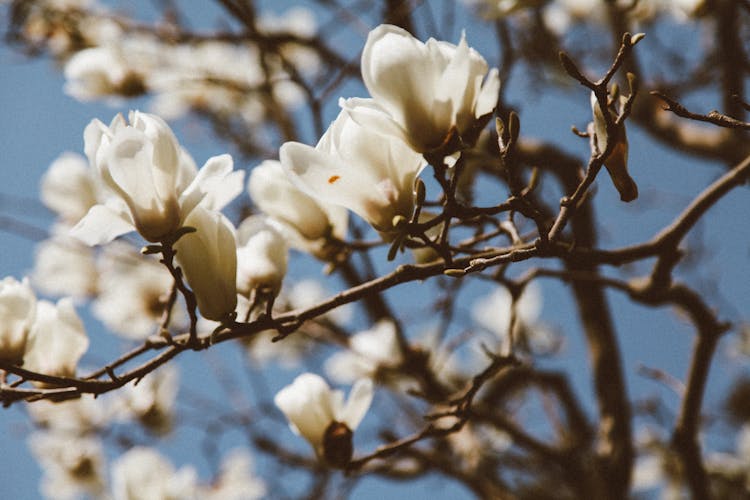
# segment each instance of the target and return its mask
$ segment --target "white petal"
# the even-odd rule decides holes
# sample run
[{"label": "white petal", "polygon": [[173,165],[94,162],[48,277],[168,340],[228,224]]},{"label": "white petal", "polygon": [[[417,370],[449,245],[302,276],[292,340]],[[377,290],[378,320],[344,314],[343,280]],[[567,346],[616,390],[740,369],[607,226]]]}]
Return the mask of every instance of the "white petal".
[{"label": "white petal", "polygon": [[175,244],[177,259],[183,269],[186,278],[196,297],[201,314],[208,319],[220,321],[235,310],[237,302],[236,287],[236,271],[237,267],[235,229],[229,220],[219,212],[210,211],[202,207],[196,207],[185,221],[185,226],[196,227],[196,232],[185,235]]},{"label": "white petal", "polygon": [[244,187],[244,172],[240,171],[233,172],[233,161],[231,156],[226,154],[209,158],[182,195],[181,202],[183,215],[187,214],[199,203],[206,208],[212,210],[220,210],[240,194]]},{"label": "white petal", "polygon": [[287,142],[281,146],[280,151],[281,162],[288,174],[294,179],[309,193],[320,199],[349,208],[365,218],[369,218],[364,208],[363,199],[371,193],[372,187],[377,181],[365,172],[358,172],[345,163],[337,156],[317,150],[309,145],[293,142]]},{"label": "white petal", "polygon": [[355,98],[343,99],[339,99],[339,106],[346,111],[349,115],[356,123],[364,128],[380,135],[397,137],[416,151],[424,150],[424,146],[420,143],[414,140],[399,122],[398,122],[379,105],[375,100],[367,98]]},{"label": "white petal", "polygon": [[24,357],[24,367],[30,370],[49,375],[74,377],[78,361],[88,348],[89,342],[84,329],[83,323],[76,313],[71,299],[67,298],[59,300],[56,305],[46,301],[39,302],[37,310],[37,316],[31,329],[27,351]]},{"label": "white petal", "polygon": [[70,235],[88,245],[92,246],[107,243],[121,235],[135,230],[133,223],[127,219],[125,215],[121,212],[117,212],[105,205],[94,205],[83,218],[70,230]]},{"label": "white petal", "polygon": [[254,289],[261,287],[268,288],[274,295],[278,294],[287,269],[287,259],[288,247],[285,239],[278,230],[261,216],[252,216],[245,220],[237,230],[239,245],[237,252],[237,291],[246,296]]},{"label": "white petal", "polygon": [[329,218],[329,212],[346,212],[339,207],[323,206],[323,202],[319,201],[300,190],[287,176],[280,162],[268,160],[253,168],[248,184],[248,190],[253,201],[264,213],[293,227],[295,231],[312,241],[324,237],[328,229],[333,223]]},{"label": "white petal", "polygon": [[475,113],[475,117],[478,118],[491,112],[495,109],[501,84],[498,71],[495,67],[489,73],[483,85],[477,98]]},{"label": "white petal", "polygon": [[352,388],[345,406],[342,411],[337,417],[336,420],[344,423],[353,431],[357,428],[367,412],[371,404],[374,390],[372,379],[361,379],[356,382]]},{"label": "white petal", "polygon": [[310,373],[304,373],[296,378],[292,384],[284,388],[276,394],[274,401],[276,405],[286,416],[293,431],[301,435],[318,451],[322,443],[324,433],[326,429],[334,419],[332,408],[332,391],[326,382],[320,376]]}]

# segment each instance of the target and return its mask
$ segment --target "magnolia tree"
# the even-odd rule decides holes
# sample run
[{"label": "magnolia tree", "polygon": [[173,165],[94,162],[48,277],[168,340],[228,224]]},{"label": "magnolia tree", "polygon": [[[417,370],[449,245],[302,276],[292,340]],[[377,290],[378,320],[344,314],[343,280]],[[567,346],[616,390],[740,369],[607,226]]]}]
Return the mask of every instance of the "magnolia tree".
[{"label": "magnolia tree", "polygon": [[[5,406],[22,407],[29,423],[28,445],[43,470],[39,489],[49,498],[257,498],[366,496],[385,480],[434,488],[436,476],[461,486],[444,494],[490,498],[614,498],[660,494],[668,498],[743,498],[750,494],[750,379],[744,370],[750,350],[746,296],[723,296],[723,281],[711,288],[699,272],[704,265],[729,267],[728,280],[747,280],[750,152],[745,92],[747,3],[736,1],[476,0],[470,4],[394,0],[265,6],[246,0],[222,0],[194,9],[166,0],[150,10],[83,0],[7,1],[7,42],[18,52],[51,58],[65,74],[65,92],[81,101],[105,101],[112,110],[84,127],[82,151],[63,152],[40,180],[40,200],[56,217],[37,247],[33,271],[0,281],[0,398]],[[198,168],[179,132],[187,121],[212,128],[216,153]],[[694,175],[694,168],[714,169],[687,198],[670,197],[670,184]],[[730,194],[740,200],[731,222],[711,216]],[[199,361],[209,367],[199,383],[179,383]],[[663,347],[672,330],[688,355],[675,357]],[[104,356],[98,350],[111,334],[120,337],[118,354]],[[176,439],[201,455],[168,452],[163,445]],[[656,365],[633,356],[633,345],[655,355]],[[704,242],[705,226],[721,227],[720,237]],[[658,328],[644,316],[659,315]]]}]

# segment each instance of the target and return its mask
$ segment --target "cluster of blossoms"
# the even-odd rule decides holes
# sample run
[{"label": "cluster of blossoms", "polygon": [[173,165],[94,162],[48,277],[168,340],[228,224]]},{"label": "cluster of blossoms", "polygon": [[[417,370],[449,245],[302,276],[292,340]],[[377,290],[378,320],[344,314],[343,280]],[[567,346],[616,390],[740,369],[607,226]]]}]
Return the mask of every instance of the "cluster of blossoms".
[{"label": "cluster of blossoms", "polygon": [[[514,17],[522,18],[540,9],[545,28],[556,34],[563,35],[574,26],[588,23],[605,24],[607,19],[607,10],[606,3],[595,0],[554,0],[541,2],[536,0],[465,0],[484,17],[490,19]],[[635,23],[650,23],[660,16],[667,16],[679,22],[687,22],[690,18],[698,16],[705,4],[704,0],[644,0],[633,4],[621,1],[615,2]]]},{"label": "cluster of blossoms", "polygon": [[92,0],[40,0],[19,11],[25,18],[20,36],[32,46],[45,47],[64,65],[65,92],[79,100],[87,101],[103,99],[114,105],[122,104],[123,99],[148,94],[153,96],[152,111],[168,119],[179,118],[190,111],[213,116],[226,122],[240,121],[244,127],[254,129],[260,137],[269,111],[266,106],[269,92],[274,103],[286,111],[292,111],[304,103],[304,93],[290,73],[289,66],[294,67],[295,77],[316,75],[320,67],[319,56],[303,43],[313,39],[318,28],[311,10],[296,6],[279,15],[262,12],[255,21],[258,36],[283,40],[275,51],[268,51],[253,41],[239,42],[204,39],[200,36],[184,36],[179,26],[161,26],[151,31],[142,29],[106,6]]},{"label": "cluster of blossoms", "polygon": [[415,180],[426,164],[424,155],[440,150],[445,156],[455,151],[442,151],[444,144],[456,135],[460,138],[473,132],[478,123],[494,109],[500,84],[497,70],[488,71],[487,62],[462,38],[458,46],[432,39],[423,44],[401,28],[382,24],[369,33],[362,55],[362,78],[372,97],[341,99],[342,110],[315,147],[293,142],[282,145],[280,152],[281,163],[288,173],[310,194],[347,208],[363,218],[388,240],[395,230],[394,223],[399,217],[410,220],[415,206]]},{"label": "cluster of blossoms", "polygon": [[64,298],[55,303],[44,300],[38,300],[27,279],[20,282],[11,277],[6,277],[0,283],[0,359],[4,363],[15,365],[22,365],[25,369],[45,375],[61,377],[74,377],[79,360],[88,348],[89,342],[82,322],[74,308],[72,299]]},{"label": "cluster of blossoms", "polygon": [[[489,70],[485,60],[467,44],[464,36],[457,45],[430,39],[424,44],[401,28],[382,24],[369,33],[363,52],[361,64],[363,81],[373,98],[353,98],[340,100],[341,111],[315,147],[295,142],[285,143],[280,150],[281,168],[276,164],[263,164],[261,174],[252,174],[250,191],[261,195],[261,187],[253,188],[253,177],[284,170],[293,182],[274,182],[274,191],[300,200],[295,211],[275,205],[260,206],[293,227],[296,234],[304,234],[304,228],[325,227],[324,221],[331,221],[331,208],[319,208],[311,203],[316,199],[347,208],[364,219],[387,240],[393,238],[398,218],[410,220],[415,208],[415,182],[420,172],[427,164],[426,156],[434,153],[446,156],[455,152],[445,147],[452,140],[458,143],[476,134],[475,130],[494,109],[500,84],[497,70]],[[354,384],[349,400],[344,405],[342,393],[331,390],[323,379],[313,374],[304,374],[276,395],[275,402],[288,418],[293,431],[308,440],[320,458],[332,466],[344,467],[352,456],[352,434],[369,406],[372,396],[372,383],[368,381],[389,368],[398,367],[403,361],[394,324],[384,320],[371,330],[353,336],[349,343],[350,351],[328,359],[326,370],[332,379]],[[320,224],[301,223],[305,215],[319,214]],[[297,186],[307,194],[290,196]]]},{"label": "cluster of blossoms", "polygon": [[152,373],[138,385],[128,385],[124,394],[114,394],[95,399],[87,397],[62,403],[39,402],[29,406],[29,413],[37,428],[29,438],[30,448],[39,461],[44,471],[41,490],[45,497],[58,500],[86,497],[130,500],[171,498],[246,499],[262,498],[266,492],[265,484],[253,475],[251,458],[246,450],[238,448],[227,453],[222,461],[218,474],[210,483],[201,482],[193,467],[187,465],[176,470],[169,460],[153,448],[142,446],[131,447],[108,465],[101,434],[112,425],[122,425],[130,421],[138,421],[150,432],[160,435],[169,429],[176,392],[176,371],[168,370]]},{"label": "cluster of blossoms", "polygon": [[[171,283],[184,277],[195,297],[203,328],[249,318],[259,296],[272,301],[280,292],[287,265],[287,248],[291,246],[325,261],[336,259],[337,244],[347,236],[348,209],[363,218],[388,242],[398,230],[397,219],[410,219],[415,209],[417,177],[431,159],[449,157],[472,145],[494,108],[500,84],[498,74],[462,37],[458,45],[431,39],[424,44],[399,27],[383,25],[370,32],[362,56],[363,79],[372,98],[341,99],[342,110],[315,147],[290,141],[280,148],[280,161],[268,160],[254,168],[246,186],[252,201],[264,214],[249,217],[236,226],[221,212],[243,189],[243,172],[234,171],[231,156],[210,157],[200,170],[161,117],[137,111],[115,117],[108,125],[94,119],[84,132],[87,161],[67,154],[53,164],[42,183],[43,200],[58,216],[56,236],[40,247],[34,281],[51,293],[70,293],[79,297],[95,297],[94,313],[122,336],[144,340],[166,316],[174,327],[185,326],[185,314],[166,312]],[[367,412],[373,397],[373,379],[388,384],[402,382],[388,376],[406,362],[395,323],[383,321],[349,339],[348,351],[331,357],[324,367],[330,379],[354,384],[348,401],[315,373],[302,374],[276,395],[275,402],[287,417],[293,431],[308,440],[319,458],[333,467],[346,467],[353,454],[353,433]],[[167,372],[142,384],[112,406],[157,434],[170,430],[175,378]],[[151,451],[133,449],[113,467],[114,492],[129,491],[131,481],[149,483],[153,471],[175,479],[161,484],[173,493],[195,486],[194,474],[173,469]],[[163,253],[166,267],[158,265],[152,255],[137,255],[128,243],[113,240],[134,230],[150,244],[148,253]],[[92,444],[87,457],[90,491],[102,487],[99,444]],[[519,306],[518,332],[537,331],[534,314]],[[505,296],[485,306],[510,310],[513,306]],[[23,356],[24,367],[37,368],[38,355]],[[431,363],[450,370],[445,356],[434,355]],[[83,51],[71,60],[69,68],[93,54]],[[52,268],[59,261],[66,262],[65,279]],[[127,465],[139,462],[153,464],[139,473]],[[511,336],[508,327],[486,327],[500,335]],[[181,271],[168,270],[172,254]],[[71,461],[59,456],[53,468]],[[96,254],[87,248],[91,246],[103,246]],[[125,290],[132,303],[119,298]],[[75,467],[62,467],[68,476]],[[31,334],[29,345],[39,344]]]},{"label": "cluster of blossoms", "polygon": [[[85,131],[85,149],[93,175],[80,166],[74,185],[61,189],[53,170],[47,175],[48,199],[64,200],[70,192],[86,192],[85,203],[66,217],[69,221],[85,212],[70,233],[89,245],[107,244],[120,235],[135,230],[149,242],[174,245],[177,260],[197,300],[198,311],[206,320],[223,321],[238,315],[238,293],[244,306],[253,291],[278,295],[286,268],[286,249],[288,244],[324,259],[330,258],[330,242],[346,236],[347,208],[364,218],[387,239],[397,216],[410,218],[415,206],[415,179],[426,164],[424,155],[440,149],[452,137],[467,138],[482,119],[492,111],[500,83],[495,69],[488,73],[487,63],[462,38],[458,46],[432,39],[423,44],[398,27],[383,25],[370,32],[362,57],[363,78],[373,98],[341,100],[342,111],[315,148],[292,142],[281,147],[281,162],[267,161],[254,169],[247,186],[252,199],[268,218],[250,217],[237,228],[220,212],[241,190],[241,173],[232,171],[232,159],[225,155],[212,158],[199,170],[160,117],[132,111],[128,121],[118,114],[109,126],[95,119]],[[352,338],[352,354],[368,361],[331,360],[327,368],[334,378],[355,383],[350,403],[344,407],[342,396],[314,374],[303,375],[275,398],[295,429],[313,444],[317,454],[333,465],[344,466],[351,457],[351,435],[369,406],[373,385],[367,381],[382,366],[397,364],[400,358],[393,325],[386,323]],[[382,334],[387,333],[386,353],[370,347]],[[107,316],[106,301],[100,301],[103,317]],[[354,377],[342,376],[351,367]],[[414,102],[412,94],[424,97]],[[183,228],[196,229],[184,235]]]}]

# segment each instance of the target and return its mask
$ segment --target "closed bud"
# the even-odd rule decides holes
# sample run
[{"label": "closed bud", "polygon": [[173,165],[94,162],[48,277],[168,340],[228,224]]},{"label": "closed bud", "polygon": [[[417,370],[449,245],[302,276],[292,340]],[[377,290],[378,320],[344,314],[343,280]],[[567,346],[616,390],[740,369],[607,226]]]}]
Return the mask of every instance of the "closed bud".
[{"label": "closed bud", "polygon": [[235,311],[237,303],[236,277],[237,269],[236,240],[234,227],[221,213],[208,210],[202,207],[196,207],[185,222],[197,230],[181,237],[174,245],[177,252],[177,261],[182,268],[188,283],[195,294],[199,310],[204,318],[217,321],[224,320]]},{"label": "closed bud", "polygon": [[329,425],[324,434],[323,443],[323,456],[326,462],[330,465],[337,468],[345,468],[351,460],[353,452],[353,433],[346,424],[335,421]]}]

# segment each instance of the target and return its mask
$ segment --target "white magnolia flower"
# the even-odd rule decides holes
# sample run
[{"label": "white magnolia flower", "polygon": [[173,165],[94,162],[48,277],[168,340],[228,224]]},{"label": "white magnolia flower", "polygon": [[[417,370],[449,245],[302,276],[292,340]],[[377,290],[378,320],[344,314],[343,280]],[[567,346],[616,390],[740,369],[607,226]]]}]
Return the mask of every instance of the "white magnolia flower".
[{"label": "white magnolia flower", "polygon": [[263,106],[251,90],[259,87],[263,82],[264,76],[260,51],[257,47],[251,44],[237,44],[213,40],[194,44],[181,44],[164,47],[165,54],[164,63],[160,68],[156,68],[149,80],[150,86],[156,94],[152,106],[155,111],[168,119],[177,118],[194,109],[206,111],[223,116],[241,116],[246,122],[257,123],[263,119]]},{"label": "white magnolia flower", "polygon": [[12,277],[6,277],[0,283],[0,359],[7,362],[18,363],[22,360],[27,347],[28,337],[36,315],[37,299],[26,277],[21,283]]},{"label": "white magnolia flower", "polygon": [[36,372],[52,376],[73,377],[79,360],[88,348],[89,342],[83,323],[75,311],[72,299],[68,298],[62,298],[56,304],[46,301],[39,301],[37,305],[36,316],[29,335],[27,348],[24,357],[24,368]]},{"label": "white magnolia flower", "polygon": [[[511,437],[506,433],[493,426],[485,426],[468,422],[457,432],[448,434],[446,439],[455,454],[460,457],[471,467],[477,467],[484,456],[493,455],[506,451],[512,446],[513,442]],[[454,423],[455,419],[449,417],[450,425]]]},{"label": "white magnolia flower", "polygon": [[458,46],[432,39],[423,44],[402,28],[390,25],[380,25],[369,33],[362,56],[362,78],[373,99],[355,98],[343,101],[342,107],[350,111],[353,119],[369,130],[400,137],[419,153],[429,152],[441,146],[454,128],[462,136],[476,124],[477,119],[492,112],[495,108],[500,84],[497,69],[488,72],[487,62],[474,50],[469,47],[463,34]]},{"label": "white magnolia flower", "polygon": [[360,378],[373,378],[380,367],[396,367],[402,362],[403,358],[397,339],[396,325],[392,322],[387,320],[381,320],[372,329],[358,333],[350,338],[349,343],[350,350],[335,353],[325,362],[325,370],[329,377],[340,383],[351,383]]},{"label": "white magnolia flower", "polygon": [[104,479],[104,455],[101,443],[98,439],[91,437],[82,437],[60,432],[34,432],[29,439],[29,444],[32,452],[39,462],[44,472],[40,488],[46,498],[58,500],[72,500],[80,498],[84,495],[92,497],[98,497],[103,493]]},{"label": "white magnolia flower", "polygon": [[251,216],[241,223],[237,231],[238,242],[237,253],[237,270],[236,275],[237,291],[243,295],[248,296],[254,290],[262,290],[275,296],[279,293],[282,281],[287,271],[287,244],[285,239],[282,235],[270,222],[259,216]]},{"label": "white magnolia flower", "polygon": [[85,158],[76,153],[66,152],[56,158],[49,167],[41,180],[40,195],[42,202],[53,211],[66,223],[71,225],[76,223],[99,201],[101,188],[97,184],[94,172],[89,166]]},{"label": "white magnolia flower", "polygon": [[186,279],[196,297],[199,310],[206,319],[220,321],[225,319],[234,312],[237,304],[237,245],[234,228],[231,222],[220,213],[197,206],[185,220],[185,225],[196,228],[195,232],[183,236],[174,245],[177,252],[177,261],[182,268]]},{"label": "white magnolia flower", "polygon": [[[319,67],[319,59],[314,51],[297,43],[281,43],[279,47],[280,54],[283,58],[267,52],[263,55],[257,44],[240,44],[224,41],[213,40],[196,43],[163,47],[162,51],[165,55],[159,67],[149,73],[148,86],[155,94],[152,108],[166,118],[176,118],[194,110],[227,117],[240,118],[248,124],[259,125],[267,115],[264,104],[258,96],[267,80],[271,82],[273,95],[278,103],[286,107],[294,107],[305,102],[305,95],[297,83],[292,80],[284,65],[290,64],[304,74],[310,74]],[[257,29],[263,32],[264,16],[262,12],[258,19]],[[285,17],[285,22],[291,21]]]},{"label": "white magnolia flower", "polygon": [[319,241],[331,235],[343,240],[346,234],[348,214],[345,208],[327,203],[310,196],[295,186],[287,176],[280,162],[273,160],[266,160],[251,171],[248,183],[248,191],[253,202],[267,215],[282,223],[284,227],[289,229],[292,244],[303,250],[323,250]]},{"label": "white magnolia flower", "polygon": [[274,401],[289,420],[291,430],[306,439],[313,447],[318,457],[334,466],[343,467],[350,461],[352,453],[352,434],[363,418],[369,408],[373,394],[373,385],[370,379],[361,379],[354,384],[348,399],[345,404],[343,392],[331,389],[322,377],[311,373],[304,373],[296,378],[292,384],[284,388],[276,394]]},{"label": "white magnolia flower", "polygon": [[[296,35],[297,37],[310,39],[316,36],[317,24],[313,11],[305,7],[296,6],[278,14],[266,9],[259,14],[256,25],[259,31],[268,34],[279,34],[283,33]],[[280,55],[298,70],[307,74],[312,74],[318,70],[320,65],[320,59],[317,52],[304,45],[293,43],[280,44]],[[274,90],[278,95],[278,84]]]},{"label": "white magnolia flower", "polygon": [[[145,84],[146,71],[155,64],[146,61],[150,58],[134,57],[135,53],[133,44],[129,47],[123,47],[126,39],[122,39],[113,44],[88,48],[75,53],[67,62],[64,69],[64,74],[66,79],[65,92],[69,95],[81,101],[91,101],[96,99],[119,96],[130,97],[142,94],[147,90]],[[149,54],[153,59],[157,54]]]},{"label": "white magnolia flower", "polygon": [[93,206],[86,215],[71,231],[74,235],[89,245],[105,243],[120,235],[135,229],[146,239],[154,242],[162,240],[175,232],[198,204],[217,211],[242,191],[243,172],[232,172],[232,159],[228,154],[210,158],[199,172],[195,173],[193,161],[180,146],[168,125],[160,117],[131,110],[128,125],[121,115],[117,115],[108,127],[98,120],[93,120],[87,127],[84,134],[86,155],[105,185],[114,194],[105,203]]},{"label": "white magnolia flower", "polygon": [[112,495],[114,500],[184,500],[198,498],[197,488],[197,474],[192,467],[186,466],[176,471],[171,463],[154,449],[140,446],[131,449],[120,457],[112,466],[111,475]]},{"label": "white magnolia flower", "polygon": [[251,456],[245,449],[233,449],[222,460],[218,477],[211,486],[201,493],[202,498],[209,500],[252,500],[266,497],[267,491],[264,482],[253,474],[253,461]]},{"label": "white magnolia flower", "polygon": [[[539,319],[542,308],[543,298],[540,287],[534,282],[526,286],[522,294],[515,303],[515,309],[516,319],[513,331],[513,339],[515,346],[538,354],[554,352],[559,346],[560,341],[555,333]],[[500,338],[505,349],[509,348],[510,339],[508,335],[510,331],[511,313],[513,302],[510,292],[503,286],[494,287],[492,292],[478,301],[472,309],[472,317],[480,326]]]},{"label": "white magnolia flower", "polygon": [[354,122],[346,111],[342,111],[320,140],[315,148],[295,142],[288,142],[280,147],[280,157],[283,167],[311,194],[321,200],[346,207],[364,218],[378,231],[386,234],[393,231],[393,218],[399,215],[409,219],[414,209],[414,187],[415,179],[425,163],[421,155],[414,152],[396,137],[382,136]]},{"label": "white magnolia flower", "polygon": [[65,234],[59,234],[38,244],[35,251],[34,269],[31,278],[34,285],[37,289],[45,293],[57,296],[71,296],[75,298],[84,298],[93,295],[97,289],[97,276],[94,256],[91,248]]},{"label": "white magnolia flower", "polygon": [[127,385],[124,393],[117,402],[119,413],[122,418],[138,420],[145,428],[155,434],[167,434],[172,428],[174,408],[179,387],[179,373],[173,365],[166,365],[159,370],[151,373],[136,383]]},{"label": "white magnolia flower", "polygon": [[[97,270],[99,275],[98,286],[99,293],[93,303],[92,310],[93,314],[116,334],[132,340],[142,340],[156,332],[156,326],[163,316],[173,279],[165,267],[152,258],[148,258],[136,252],[130,245],[118,241],[104,247],[98,263]],[[179,327],[184,326],[187,317],[179,306],[173,308],[170,326]]]},{"label": "white magnolia flower", "polygon": [[[610,154],[605,160],[605,165],[622,201],[628,202],[638,198],[638,187],[628,172],[628,144],[624,124],[619,127],[617,140]],[[592,91],[590,99],[593,116],[593,129],[595,133],[598,149],[602,153],[607,149],[610,139],[607,133],[605,118],[603,113],[594,93]],[[621,100],[626,98],[621,95]],[[614,116],[609,110],[610,114]]]}]

